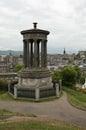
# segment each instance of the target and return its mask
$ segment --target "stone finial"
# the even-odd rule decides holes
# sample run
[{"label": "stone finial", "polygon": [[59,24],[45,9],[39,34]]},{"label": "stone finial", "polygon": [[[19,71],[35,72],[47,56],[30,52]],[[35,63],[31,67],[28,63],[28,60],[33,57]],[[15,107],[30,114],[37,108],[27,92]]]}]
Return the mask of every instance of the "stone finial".
[{"label": "stone finial", "polygon": [[37,27],[37,23],[35,22],[32,24],[34,25],[34,29],[38,28]]}]

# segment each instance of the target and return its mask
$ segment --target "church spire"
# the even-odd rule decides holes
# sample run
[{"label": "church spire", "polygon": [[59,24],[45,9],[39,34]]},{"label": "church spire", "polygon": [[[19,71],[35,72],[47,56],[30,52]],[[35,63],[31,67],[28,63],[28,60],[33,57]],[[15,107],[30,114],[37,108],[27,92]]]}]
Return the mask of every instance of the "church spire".
[{"label": "church spire", "polygon": [[66,54],[66,51],[64,47],[63,55],[64,54]]}]

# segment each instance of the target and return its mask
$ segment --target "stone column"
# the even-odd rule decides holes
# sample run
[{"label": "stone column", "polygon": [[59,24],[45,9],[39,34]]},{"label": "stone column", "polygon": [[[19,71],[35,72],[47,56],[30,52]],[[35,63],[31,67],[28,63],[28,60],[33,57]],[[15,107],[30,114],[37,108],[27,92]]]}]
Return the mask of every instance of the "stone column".
[{"label": "stone column", "polygon": [[28,68],[30,63],[29,62],[29,44],[30,44],[28,40],[27,41],[27,66]]},{"label": "stone column", "polygon": [[33,66],[33,42],[31,42],[31,66]]},{"label": "stone column", "polygon": [[34,67],[37,67],[37,61],[38,63],[37,58],[37,40],[34,40]]},{"label": "stone column", "polygon": [[44,40],[42,40],[41,43],[41,67],[44,67]]},{"label": "stone column", "polygon": [[39,41],[37,44],[37,62],[38,60],[37,65],[39,68],[40,61],[39,57],[40,58],[39,50]]},{"label": "stone column", "polygon": [[23,51],[24,50],[23,54],[24,52],[23,56],[24,54],[24,59],[23,57],[24,61],[24,65],[26,69],[27,65],[27,44],[26,40],[23,40],[23,49],[24,47]]},{"label": "stone column", "polygon": [[47,40],[45,40],[44,43],[44,67],[47,67]]},{"label": "stone column", "polygon": [[25,40],[23,40],[23,60],[24,68],[26,66],[25,63]]}]

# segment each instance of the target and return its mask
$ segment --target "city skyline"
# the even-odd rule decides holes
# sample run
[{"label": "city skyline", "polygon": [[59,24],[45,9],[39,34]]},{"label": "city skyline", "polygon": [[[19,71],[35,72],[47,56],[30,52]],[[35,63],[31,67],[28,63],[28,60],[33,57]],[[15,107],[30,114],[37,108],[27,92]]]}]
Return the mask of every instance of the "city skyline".
[{"label": "city skyline", "polygon": [[64,48],[65,48],[67,52],[75,52],[81,50],[86,50],[86,46],[85,48],[86,42],[86,17],[85,19],[86,11],[86,1],[84,0],[80,1],[76,0],[46,0],[48,1],[40,0],[14,0],[16,1],[8,0],[1,0],[0,3],[0,17],[1,15],[0,24],[0,50],[23,50],[22,37],[20,33],[20,31],[33,28],[33,22],[37,22],[38,24],[37,28],[38,28],[50,31],[50,35],[48,37],[48,52],[57,53],[57,50],[61,52],[62,52]]}]

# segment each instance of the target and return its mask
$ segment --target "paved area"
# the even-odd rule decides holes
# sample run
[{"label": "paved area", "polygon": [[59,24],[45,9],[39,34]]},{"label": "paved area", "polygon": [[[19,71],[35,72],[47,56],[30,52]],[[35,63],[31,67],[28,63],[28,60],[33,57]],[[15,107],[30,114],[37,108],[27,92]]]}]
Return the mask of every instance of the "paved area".
[{"label": "paved area", "polygon": [[4,101],[0,101],[0,109],[5,109],[18,112],[28,114],[34,114],[38,117],[36,118],[49,120],[47,119],[51,120],[53,119],[58,120],[67,121],[73,123],[73,124],[77,124],[82,126],[86,126],[86,111],[78,110],[80,109],[75,108],[68,103],[66,93],[64,93],[62,97],[59,99],[54,101],[41,103],[20,102]]}]

